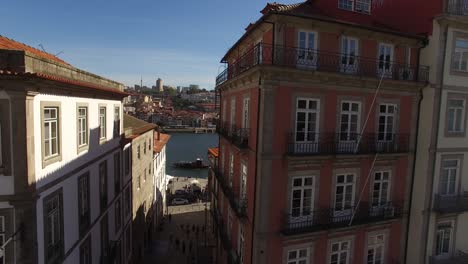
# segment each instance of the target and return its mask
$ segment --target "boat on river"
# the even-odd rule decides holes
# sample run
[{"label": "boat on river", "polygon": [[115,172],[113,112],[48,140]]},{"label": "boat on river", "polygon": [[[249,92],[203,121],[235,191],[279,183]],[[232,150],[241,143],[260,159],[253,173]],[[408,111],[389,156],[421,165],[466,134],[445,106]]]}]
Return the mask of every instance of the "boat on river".
[{"label": "boat on river", "polygon": [[203,160],[199,158],[198,158],[194,161],[181,161],[173,163],[172,166],[177,168],[190,169],[200,169],[207,168],[209,165],[205,163],[203,163]]}]

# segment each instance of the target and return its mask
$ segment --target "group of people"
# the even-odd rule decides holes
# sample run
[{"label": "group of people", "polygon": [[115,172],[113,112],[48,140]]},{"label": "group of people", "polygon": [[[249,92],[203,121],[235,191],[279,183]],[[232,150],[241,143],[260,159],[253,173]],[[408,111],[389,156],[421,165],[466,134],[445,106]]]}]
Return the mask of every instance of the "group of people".
[{"label": "group of people", "polygon": [[205,225],[185,224],[181,224],[178,228],[178,235],[174,236],[171,232],[169,239],[170,239],[170,246],[175,248],[177,251],[181,250],[182,254],[186,255],[193,263],[195,261],[195,257],[196,251],[195,247],[197,246],[199,236],[205,232]]}]

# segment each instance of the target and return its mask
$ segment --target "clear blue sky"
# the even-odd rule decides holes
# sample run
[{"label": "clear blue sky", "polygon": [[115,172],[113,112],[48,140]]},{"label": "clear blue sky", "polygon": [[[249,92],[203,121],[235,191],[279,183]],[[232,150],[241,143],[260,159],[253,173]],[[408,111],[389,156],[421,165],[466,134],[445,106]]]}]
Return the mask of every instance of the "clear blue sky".
[{"label": "clear blue sky", "polygon": [[[177,85],[199,84],[206,89],[212,89],[220,65],[219,61],[227,50],[243,33],[246,26],[260,17],[259,11],[269,2],[265,0],[82,0],[14,0],[4,4],[0,10],[0,34],[35,47],[42,44],[47,51],[54,54],[64,51],[58,56],[77,67],[121,82],[127,85],[139,84],[141,75],[145,85],[153,86],[157,77],[163,78],[165,84]],[[282,0],[281,3],[293,3],[301,0]]]}]

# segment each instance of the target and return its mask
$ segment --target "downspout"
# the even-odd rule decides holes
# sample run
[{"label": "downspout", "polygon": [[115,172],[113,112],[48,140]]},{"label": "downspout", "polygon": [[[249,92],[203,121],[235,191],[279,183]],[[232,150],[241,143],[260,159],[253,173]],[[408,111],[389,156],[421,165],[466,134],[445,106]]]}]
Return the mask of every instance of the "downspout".
[{"label": "downspout", "polygon": [[[439,129],[441,116],[442,94],[443,87],[444,83],[444,77],[446,58],[446,54],[448,42],[448,25],[445,26],[444,35],[443,35],[445,39],[444,43],[443,54],[440,75],[439,102],[437,112],[438,110],[438,115],[436,129],[435,139],[434,158],[434,162],[432,162],[432,173],[430,189],[429,206],[427,209],[427,220],[426,229],[424,233],[427,236],[429,231],[429,226],[431,215],[431,209],[433,201],[433,190],[435,178],[435,171],[438,145]],[[427,255],[427,238],[423,240],[426,241],[424,249],[424,263]]]},{"label": "downspout", "polygon": [[[254,244],[255,222],[256,205],[257,189],[257,185],[258,169],[259,171],[258,164],[259,159],[258,155],[259,145],[260,147],[259,140],[260,123],[261,99],[261,91],[262,79],[263,78],[259,77],[259,83],[258,81],[259,89],[258,87],[257,114],[256,140],[255,157],[255,166],[254,189],[254,194],[252,223],[251,246],[251,264],[255,263],[254,262]],[[275,32],[276,28],[274,22],[264,21],[264,23],[272,24],[272,31],[273,29],[272,38],[272,63],[273,65],[274,52],[275,36]]]}]

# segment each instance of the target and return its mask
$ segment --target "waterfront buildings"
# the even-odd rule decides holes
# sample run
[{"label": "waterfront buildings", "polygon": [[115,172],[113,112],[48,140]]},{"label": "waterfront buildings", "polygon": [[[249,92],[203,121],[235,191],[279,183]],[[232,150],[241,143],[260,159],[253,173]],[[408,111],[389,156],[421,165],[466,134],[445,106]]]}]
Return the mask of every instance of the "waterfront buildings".
[{"label": "waterfront buildings", "polygon": [[125,95],[121,84],[78,69],[54,56],[0,35],[0,245],[3,245],[0,257],[1,263],[123,263],[131,254],[130,241],[125,229],[131,218],[122,209],[122,203],[126,203],[123,193],[130,185],[128,174],[123,173],[121,136],[122,128],[122,100]]},{"label": "waterfront buildings", "polygon": [[420,92],[427,82],[429,75],[428,67],[419,64],[419,53],[425,42],[424,36],[415,34],[414,24],[406,30],[395,31],[401,21],[389,20],[389,13],[398,11],[404,1],[374,7],[370,1],[308,1],[293,5],[269,4],[262,10],[262,17],[255,23],[248,26],[245,33],[222,59],[229,67],[217,77],[217,91],[220,96],[219,156],[213,172],[212,216],[217,236],[217,263],[334,263],[404,263],[407,242],[409,202],[411,194]]},{"label": "waterfront buildings", "polygon": [[461,263],[468,263],[468,182],[467,165],[468,144],[466,133],[466,125],[468,90],[468,63],[467,59],[468,49],[468,8],[465,1],[460,0],[440,1],[444,4],[431,15],[422,20],[432,29],[429,33],[427,46],[421,51],[421,62],[431,66],[429,83],[424,89],[421,103],[417,154],[410,216],[408,252],[406,263],[456,264]]},{"label": "waterfront buildings", "polygon": [[154,130],[157,126],[125,114],[123,120],[123,124],[125,131],[125,138],[131,145],[131,168],[132,188],[131,192],[132,210],[132,217],[133,221],[132,226],[132,242],[133,254],[132,259],[133,263],[139,263],[144,255],[144,251],[150,243],[156,229],[156,223],[154,203],[155,195],[154,191],[155,189],[153,159],[154,137]]}]

